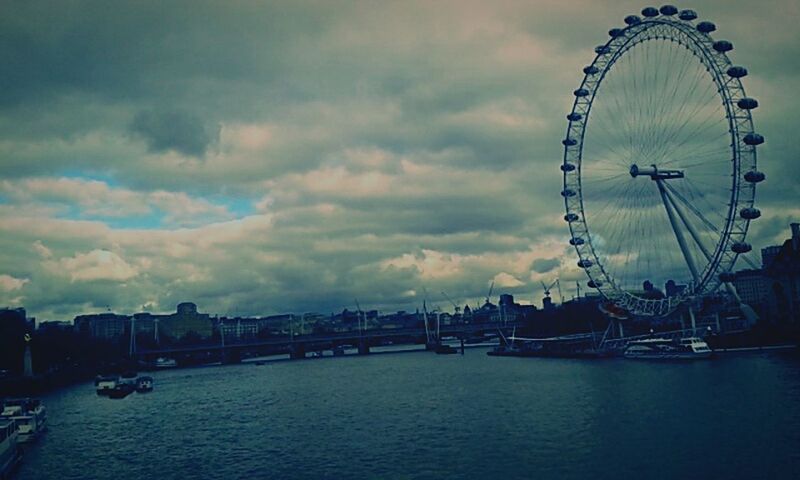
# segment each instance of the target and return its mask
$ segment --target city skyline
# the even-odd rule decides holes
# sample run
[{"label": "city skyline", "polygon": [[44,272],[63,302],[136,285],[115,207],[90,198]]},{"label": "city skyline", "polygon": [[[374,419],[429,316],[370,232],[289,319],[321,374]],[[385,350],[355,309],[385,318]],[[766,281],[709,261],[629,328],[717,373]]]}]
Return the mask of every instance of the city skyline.
[{"label": "city skyline", "polygon": [[[308,304],[308,311],[355,310],[354,298],[366,307],[396,310],[422,304],[425,288],[431,300],[449,306],[441,290],[460,303],[485,297],[491,282],[520,301],[541,300],[541,281],[586,282],[567,241],[559,173],[566,114],[594,46],[606,41],[608,29],[644,6],[636,2],[538,2],[381,4],[319,2],[257,5],[212,3],[120,4],[6,3],[0,53],[8,70],[0,90],[0,256],[0,305],[23,306],[36,318],[59,320],[94,311],[169,311],[182,301],[196,302],[204,311],[232,315],[283,313]],[[792,140],[797,99],[785,92],[800,76],[800,35],[794,27],[800,6],[791,2],[769,2],[757,8],[721,1],[678,4],[718,23],[717,37],[733,41],[732,60],[748,68],[747,89],[762,104],[754,113],[756,127],[767,140],[759,149],[759,165],[768,177],[755,198],[763,217],[752,224],[750,238],[755,253],[788,237],[788,223],[800,219],[798,147]]]}]

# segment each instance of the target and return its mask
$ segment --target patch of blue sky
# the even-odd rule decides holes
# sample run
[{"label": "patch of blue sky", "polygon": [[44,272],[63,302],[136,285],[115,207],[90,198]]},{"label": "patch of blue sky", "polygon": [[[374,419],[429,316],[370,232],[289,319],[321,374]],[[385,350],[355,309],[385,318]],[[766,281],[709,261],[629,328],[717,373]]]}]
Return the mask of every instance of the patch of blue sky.
[{"label": "patch of blue sky", "polygon": [[154,229],[163,228],[165,214],[155,209],[150,213],[144,214],[120,215],[121,216],[86,213],[79,205],[72,205],[58,204],[60,210],[56,217],[67,220],[86,221],[96,221],[101,222],[115,229]]},{"label": "patch of blue sky", "polygon": [[59,176],[61,177],[81,180],[90,181],[92,180],[104,182],[111,188],[118,187],[121,185],[114,176],[107,172],[97,171],[91,171],[72,169],[67,169],[60,172]]},{"label": "patch of blue sky", "polygon": [[110,227],[114,229],[141,230],[155,230],[164,228],[164,214],[160,212],[152,214],[135,216],[121,217],[97,217],[92,219],[101,221],[105,223]]},{"label": "patch of blue sky", "polygon": [[236,197],[227,197],[229,198],[212,199],[213,203],[220,205],[224,205],[233,216],[237,218],[245,217],[253,214],[256,212],[254,200],[250,198]]}]

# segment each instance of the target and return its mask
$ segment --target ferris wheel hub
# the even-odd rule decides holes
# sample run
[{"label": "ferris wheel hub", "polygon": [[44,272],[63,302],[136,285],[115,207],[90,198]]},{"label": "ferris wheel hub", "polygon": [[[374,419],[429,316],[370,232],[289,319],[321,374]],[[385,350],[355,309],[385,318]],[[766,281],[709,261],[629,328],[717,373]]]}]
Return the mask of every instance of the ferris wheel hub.
[{"label": "ferris wheel hub", "polygon": [[680,178],[684,178],[684,174],[683,170],[673,169],[660,169],[654,164],[652,164],[648,167],[640,167],[636,164],[632,164],[629,171],[631,177],[635,178],[639,176],[647,176],[654,180],[666,180]]}]

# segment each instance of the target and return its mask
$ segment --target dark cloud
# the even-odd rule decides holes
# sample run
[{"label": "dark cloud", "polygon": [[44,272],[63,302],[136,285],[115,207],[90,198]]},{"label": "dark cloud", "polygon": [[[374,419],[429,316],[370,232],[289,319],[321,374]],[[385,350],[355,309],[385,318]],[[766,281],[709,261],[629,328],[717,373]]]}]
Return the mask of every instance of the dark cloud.
[{"label": "dark cloud", "polygon": [[157,153],[172,150],[191,156],[202,157],[208,149],[218,143],[221,129],[220,125],[206,120],[198,115],[182,111],[161,112],[151,111],[145,111],[137,114],[130,125],[131,132],[143,138],[147,143],[149,151]]},{"label": "dark cloud", "polygon": [[531,266],[532,270],[538,273],[547,273],[560,266],[561,262],[560,258],[551,258],[547,259],[538,259],[534,260]]}]

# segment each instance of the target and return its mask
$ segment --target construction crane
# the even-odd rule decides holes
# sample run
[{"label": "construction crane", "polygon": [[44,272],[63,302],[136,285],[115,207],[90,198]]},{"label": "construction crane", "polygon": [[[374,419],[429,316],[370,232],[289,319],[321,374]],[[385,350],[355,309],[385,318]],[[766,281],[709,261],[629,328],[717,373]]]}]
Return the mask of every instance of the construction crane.
[{"label": "construction crane", "polygon": [[443,296],[453,305],[454,309],[454,314],[457,315],[460,313],[460,308],[456,303],[446,292],[442,291]]},{"label": "construction crane", "polygon": [[544,291],[546,297],[550,297],[550,290],[555,286],[556,286],[559,294],[559,297],[560,303],[563,303],[563,299],[562,292],[561,292],[559,279],[557,278],[554,282],[549,285],[549,286],[542,282],[541,283],[543,287]]}]

